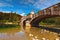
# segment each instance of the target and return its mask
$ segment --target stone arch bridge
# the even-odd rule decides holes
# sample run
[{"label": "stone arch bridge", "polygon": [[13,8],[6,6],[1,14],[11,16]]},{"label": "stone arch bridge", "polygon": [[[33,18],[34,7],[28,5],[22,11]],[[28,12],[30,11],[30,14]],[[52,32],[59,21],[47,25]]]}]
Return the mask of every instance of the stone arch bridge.
[{"label": "stone arch bridge", "polygon": [[[52,6],[47,8],[40,11],[35,14],[31,14],[27,16],[22,17],[22,20],[24,27],[26,23],[30,23],[31,26],[37,26],[41,20],[47,18],[51,17],[55,17],[59,16],[60,18],[60,3],[58,3]],[[32,16],[32,17],[31,18],[31,16]]]}]

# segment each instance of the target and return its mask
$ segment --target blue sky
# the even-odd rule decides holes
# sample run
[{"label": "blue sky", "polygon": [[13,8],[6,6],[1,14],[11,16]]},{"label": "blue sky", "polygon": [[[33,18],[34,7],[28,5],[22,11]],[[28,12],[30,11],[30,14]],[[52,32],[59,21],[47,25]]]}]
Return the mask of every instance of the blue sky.
[{"label": "blue sky", "polygon": [[60,2],[60,0],[0,0],[0,13],[1,11],[4,12],[16,12],[17,14],[26,15],[30,12],[31,12],[31,11],[33,8],[35,13],[39,10],[41,10],[53,5]]}]

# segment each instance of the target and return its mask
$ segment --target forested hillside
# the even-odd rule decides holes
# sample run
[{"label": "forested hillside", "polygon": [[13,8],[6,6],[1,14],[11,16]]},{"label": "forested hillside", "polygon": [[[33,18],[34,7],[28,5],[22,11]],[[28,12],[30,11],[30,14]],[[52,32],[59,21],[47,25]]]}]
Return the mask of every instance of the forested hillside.
[{"label": "forested hillside", "polygon": [[3,22],[16,22],[20,21],[20,20],[22,16],[16,13],[11,13],[13,12],[9,13],[6,13],[0,12],[0,23]]}]

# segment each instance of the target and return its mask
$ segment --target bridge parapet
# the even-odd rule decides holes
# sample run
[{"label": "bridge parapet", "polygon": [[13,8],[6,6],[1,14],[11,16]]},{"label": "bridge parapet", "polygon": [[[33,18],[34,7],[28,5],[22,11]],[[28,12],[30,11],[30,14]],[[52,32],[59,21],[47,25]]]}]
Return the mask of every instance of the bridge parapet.
[{"label": "bridge parapet", "polygon": [[43,10],[39,11],[36,15],[36,17],[42,15],[60,15],[60,3],[59,3],[57,4],[56,4]]},{"label": "bridge parapet", "polygon": [[54,16],[60,16],[60,3],[56,4],[43,10],[38,11],[36,15],[35,13],[35,19],[34,17],[31,21],[31,25],[36,25],[37,24],[38,26],[39,20],[40,22],[43,18],[54,17],[52,16],[56,17]]},{"label": "bridge parapet", "polygon": [[[38,20],[39,18],[38,17],[40,17],[40,21],[43,17],[53,16],[53,15],[60,15],[60,3],[56,4],[43,10],[38,11],[37,14],[34,14],[34,12],[33,11],[31,15],[27,16],[26,17],[23,17],[23,22],[24,20],[29,19],[30,23],[32,22],[33,23],[33,20],[34,20],[34,24],[36,20]],[[35,19],[36,17],[37,19]],[[30,18],[30,19],[29,18]],[[38,21],[39,22],[39,21]]]}]

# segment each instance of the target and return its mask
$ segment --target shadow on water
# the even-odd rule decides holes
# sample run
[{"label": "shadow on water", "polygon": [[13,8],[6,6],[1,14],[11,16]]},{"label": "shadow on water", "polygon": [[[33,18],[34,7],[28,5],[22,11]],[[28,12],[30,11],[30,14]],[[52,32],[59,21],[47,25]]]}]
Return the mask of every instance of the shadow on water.
[{"label": "shadow on water", "polygon": [[60,29],[52,28],[45,27],[39,26],[41,28],[48,30],[53,32],[60,33]]},{"label": "shadow on water", "polygon": [[39,28],[50,31],[58,34],[59,38],[60,36],[60,29],[54,28],[45,27],[41,26],[34,26],[38,28]]}]

